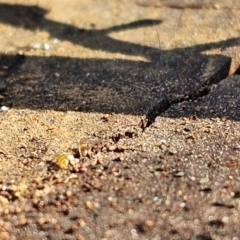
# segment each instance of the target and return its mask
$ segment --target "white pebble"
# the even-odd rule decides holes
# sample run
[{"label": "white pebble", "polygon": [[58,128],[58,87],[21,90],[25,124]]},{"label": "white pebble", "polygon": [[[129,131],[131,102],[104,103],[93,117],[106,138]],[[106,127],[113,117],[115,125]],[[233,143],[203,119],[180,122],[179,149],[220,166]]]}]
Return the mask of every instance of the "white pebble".
[{"label": "white pebble", "polygon": [[153,200],[155,202],[156,202],[160,199],[158,197],[154,197]]},{"label": "white pebble", "polygon": [[31,47],[34,49],[40,49],[42,46],[42,44],[38,42],[31,44]]},{"label": "white pebble", "polygon": [[67,159],[70,161],[73,161],[74,160],[74,156],[70,154],[71,155],[67,155]]},{"label": "white pebble", "polygon": [[56,44],[60,42],[61,41],[57,38],[53,38],[52,41],[55,45]]},{"label": "white pebble", "polygon": [[222,222],[226,224],[229,222],[229,218],[226,216],[225,215],[222,219]]},{"label": "white pebble", "polygon": [[186,206],[186,203],[182,202],[181,204],[180,202],[180,207],[183,208]]},{"label": "white pebble", "polygon": [[0,111],[8,111],[10,109],[8,107],[4,106],[3,105],[0,109]]},{"label": "white pebble", "polygon": [[111,202],[113,201],[113,197],[109,196],[111,197],[108,197],[108,201]]},{"label": "white pebble", "polygon": [[50,50],[51,46],[48,44],[44,44],[43,48],[45,49],[43,50]]}]

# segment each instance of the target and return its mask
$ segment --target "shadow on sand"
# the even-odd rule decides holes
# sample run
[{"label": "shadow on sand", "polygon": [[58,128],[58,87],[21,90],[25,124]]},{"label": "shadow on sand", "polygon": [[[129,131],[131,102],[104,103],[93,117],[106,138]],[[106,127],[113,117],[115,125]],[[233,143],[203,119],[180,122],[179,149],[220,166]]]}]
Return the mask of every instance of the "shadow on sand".
[{"label": "shadow on sand", "polygon": [[[201,53],[204,51],[219,48],[225,48],[238,45],[240,40],[237,38],[185,48],[177,48],[170,50],[162,50],[155,48],[113,39],[108,34],[115,31],[122,31],[126,29],[133,29],[160,24],[161,20],[146,19],[101,30],[90,29],[80,29],[73,26],[49,20],[44,17],[46,10],[35,6],[0,4],[0,22],[30,30],[38,29],[48,31],[51,37],[69,41],[93,50],[100,50],[112,53],[120,53],[135,56],[143,56],[150,62],[124,60],[90,59],[50,56],[50,57],[15,55],[0,55],[0,87],[0,105],[10,105],[16,108],[67,110],[110,113],[138,114],[142,115],[152,111],[154,115],[162,113],[172,104],[188,100],[193,100],[208,94],[212,85],[219,82],[228,76],[231,59],[222,55],[214,55],[208,56]],[[188,116],[193,114],[199,117],[225,117],[240,120],[240,114],[237,110],[239,103],[239,81],[236,81],[237,91],[229,91],[228,86],[225,92],[221,90],[221,96],[215,98],[223,97],[224,101],[218,104],[212,100],[208,102],[206,112],[206,102],[200,100],[197,105],[198,111],[184,112],[168,115],[172,117]],[[227,108],[234,108],[229,111],[221,111],[222,107]],[[236,102],[236,106],[231,104],[233,98]],[[201,107],[205,109],[205,112],[201,111]],[[204,102],[204,106],[200,105]]]}]

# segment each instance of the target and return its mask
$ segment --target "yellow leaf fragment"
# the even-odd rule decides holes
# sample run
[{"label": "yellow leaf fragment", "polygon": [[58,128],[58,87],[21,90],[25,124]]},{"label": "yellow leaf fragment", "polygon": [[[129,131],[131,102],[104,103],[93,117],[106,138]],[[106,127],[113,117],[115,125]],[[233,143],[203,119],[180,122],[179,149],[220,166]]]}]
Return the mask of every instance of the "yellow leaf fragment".
[{"label": "yellow leaf fragment", "polygon": [[55,156],[54,156],[56,160],[56,162],[59,168],[62,169],[66,169],[68,167],[69,161],[67,155],[61,154],[55,154]]}]

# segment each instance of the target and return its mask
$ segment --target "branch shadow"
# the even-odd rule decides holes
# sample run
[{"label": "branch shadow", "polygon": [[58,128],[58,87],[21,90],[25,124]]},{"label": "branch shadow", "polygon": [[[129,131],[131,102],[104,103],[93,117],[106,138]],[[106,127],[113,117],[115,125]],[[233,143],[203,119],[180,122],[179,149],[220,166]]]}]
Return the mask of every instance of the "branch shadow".
[{"label": "branch shadow", "polygon": [[[201,93],[204,99],[204,91],[210,86],[218,83],[228,76],[231,60],[230,58],[222,55],[215,55],[207,56],[202,52],[216,48],[224,49],[239,44],[240,39],[236,38],[184,48],[177,48],[170,50],[164,50],[114,39],[107,35],[111,32],[156,25],[161,23],[161,20],[146,19],[99,30],[93,29],[80,29],[70,25],[49,20],[44,17],[46,10],[36,6],[29,6],[0,4],[0,22],[30,30],[46,30],[53,37],[69,41],[93,50],[97,49],[113,53],[119,53],[136,56],[142,56],[150,60],[149,62],[124,60],[94,59],[75,58],[54,56],[48,57],[16,55],[0,55],[0,105],[11,105],[16,108],[43,109],[52,109],[62,111],[71,110],[91,112],[113,113],[120,113],[138,115],[143,115],[153,108],[169,100],[174,103],[193,99]],[[212,117],[217,116],[240,120],[239,105],[239,81],[236,76],[230,88],[236,91],[229,91],[228,86],[225,92],[223,85],[220,96],[212,94],[217,99],[221,97],[226,100],[217,105],[213,99],[206,102],[200,100],[190,111],[182,111],[177,114],[169,112],[168,116],[173,117],[196,115],[200,117]],[[200,106],[204,102],[205,111],[199,111]],[[222,111],[222,107],[229,109],[229,111]],[[234,98],[236,105],[230,104]],[[228,98],[223,97],[228,94]]]},{"label": "branch shadow", "polygon": [[152,19],[148,19],[140,20],[126,24],[123,24],[104,29],[94,29],[78,28],[71,25],[62,23],[44,18],[48,11],[44,9],[37,6],[9,5],[11,4],[0,4],[0,21],[4,23],[23,28],[29,30],[44,30],[48,32],[53,38],[57,38],[61,40],[66,40],[93,50],[102,50],[107,52],[116,53],[120,53],[128,55],[141,56],[146,56],[146,52],[152,49],[146,46],[126,42],[117,40],[112,38],[107,35],[111,33],[115,32],[132,29],[136,29],[142,27],[147,27],[156,25],[161,23],[161,20]]}]

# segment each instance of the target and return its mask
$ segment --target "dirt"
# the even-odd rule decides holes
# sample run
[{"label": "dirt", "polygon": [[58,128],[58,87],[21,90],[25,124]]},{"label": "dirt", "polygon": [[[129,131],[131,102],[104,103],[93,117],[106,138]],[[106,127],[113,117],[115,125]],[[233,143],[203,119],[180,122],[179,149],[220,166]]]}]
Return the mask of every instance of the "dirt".
[{"label": "dirt", "polygon": [[233,8],[205,9],[176,9],[168,7],[158,8],[147,6],[143,7],[133,1],[62,1],[30,1],[0,2],[0,29],[1,35],[0,52],[0,204],[0,239],[103,239],[149,239],[153,240],[166,239],[239,239],[240,177],[239,173],[240,139],[240,84],[238,56],[239,33],[238,10]]}]

